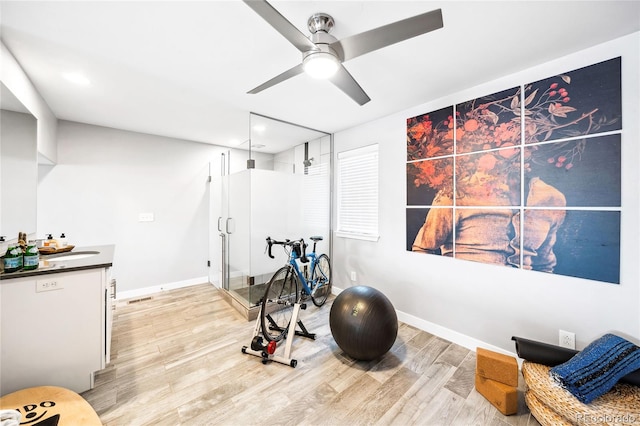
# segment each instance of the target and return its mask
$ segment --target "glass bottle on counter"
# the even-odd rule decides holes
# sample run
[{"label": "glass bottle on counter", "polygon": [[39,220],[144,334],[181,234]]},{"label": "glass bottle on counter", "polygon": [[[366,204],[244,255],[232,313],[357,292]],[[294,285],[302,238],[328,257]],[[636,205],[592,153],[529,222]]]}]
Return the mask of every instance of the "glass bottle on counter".
[{"label": "glass bottle on counter", "polygon": [[10,244],[4,257],[4,267],[5,273],[9,273],[19,271],[23,266],[23,255],[21,250],[19,246]]},{"label": "glass bottle on counter", "polygon": [[27,248],[24,254],[23,259],[24,257],[23,264],[23,270],[34,270],[38,268],[39,264],[39,250],[37,246],[35,241],[31,240],[27,243]]},{"label": "glass bottle on counter", "polygon": [[0,236],[0,254],[3,256],[0,256],[0,274],[5,272],[4,271],[4,254],[6,253],[5,238],[4,236]]}]

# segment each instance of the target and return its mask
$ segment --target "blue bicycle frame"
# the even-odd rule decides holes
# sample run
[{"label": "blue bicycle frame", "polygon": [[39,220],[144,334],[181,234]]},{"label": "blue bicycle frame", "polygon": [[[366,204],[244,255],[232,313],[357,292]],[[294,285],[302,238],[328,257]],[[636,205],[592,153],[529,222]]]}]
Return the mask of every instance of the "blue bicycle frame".
[{"label": "blue bicycle frame", "polygon": [[[273,240],[269,237],[267,237],[269,252],[269,257],[274,258],[274,257],[271,253],[271,248],[272,244],[286,245],[291,247],[291,251],[289,255],[288,263],[295,272],[306,294],[310,295],[323,285],[323,283],[315,285],[320,277],[315,276],[315,268],[318,260],[318,256],[315,251],[316,242],[322,239],[321,237],[317,240],[312,237],[314,244],[313,252],[306,254],[306,245],[303,239],[291,241],[287,240],[283,242]],[[300,269],[297,262],[298,258],[304,265],[309,264],[311,271],[308,280]]]},{"label": "blue bicycle frame", "polygon": [[[298,265],[297,259],[303,258],[297,254],[295,250],[292,250],[289,259],[289,265],[291,265],[296,273],[301,284],[306,294],[311,295],[311,289],[307,283],[308,282]],[[316,262],[317,260],[316,254],[317,253],[313,252],[305,255],[305,257],[309,259],[309,265],[311,272],[310,271],[309,281],[312,282],[317,279],[314,275]]]}]

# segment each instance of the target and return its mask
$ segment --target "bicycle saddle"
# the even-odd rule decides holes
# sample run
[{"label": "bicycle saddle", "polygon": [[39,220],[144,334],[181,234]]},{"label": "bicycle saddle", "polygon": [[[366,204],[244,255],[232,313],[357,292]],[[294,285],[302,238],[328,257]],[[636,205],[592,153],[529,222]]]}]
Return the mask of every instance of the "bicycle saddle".
[{"label": "bicycle saddle", "polygon": [[320,241],[324,240],[322,236],[311,236],[310,239],[315,242]]}]

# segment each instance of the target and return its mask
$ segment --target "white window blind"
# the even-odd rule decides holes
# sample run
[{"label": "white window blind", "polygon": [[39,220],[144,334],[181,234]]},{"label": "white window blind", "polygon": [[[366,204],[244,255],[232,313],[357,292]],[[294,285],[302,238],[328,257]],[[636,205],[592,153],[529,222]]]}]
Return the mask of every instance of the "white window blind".
[{"label": "white window blind", "polygon": [[337,205],[338,221],[336,235],[342,237],[353,238],[377,241],[378,235],[378,144],[364,147],[338,153]]}]

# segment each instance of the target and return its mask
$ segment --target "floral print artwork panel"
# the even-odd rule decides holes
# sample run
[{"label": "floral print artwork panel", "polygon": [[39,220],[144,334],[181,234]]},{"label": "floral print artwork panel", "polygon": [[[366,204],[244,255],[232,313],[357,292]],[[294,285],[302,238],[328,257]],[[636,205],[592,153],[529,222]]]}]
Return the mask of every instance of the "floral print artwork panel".
[{"label": "floral print artwork panel", "polygon": [[454,130],[453,107],[451,106],[439,110],[407,119],[407,161],[417,160],[452,155],[454,151]]},{"label": "floral print artwork panel", "polygon": [[621,207],[621,135],[617,133],[607,135],[528,146],[524,147],[525,157],[525,182],[529,182],[536,177],[541,179],[561,192],[566,199],[566,207]]},{"label": "floral print artwork panel", "polygon": [[521,177],[520,148],[510,148],[456,156],[455,195],[455,205],[460,206],[520,206],[520,183]]},{"label": "floral print artwork panel", "polygon": [[[453,177],[453,157],[447,157],[445,158],[429,159],[415,162],[407,163],[407,205],[412,206],[422,205],[423,206],[436,204],[443,205],[452,205]],[[444,201],[443,194],[448,194],[448,202]]]},{"label": "floral print artwork panel", "polygon": [[521,114],[520,87],[510,89],[456,105],[456,153],[465,153],[490,150],[500,148],[512,147],[520,145],[521,139]]},{"label": "floral print artwork panel", "polygon": [[531,83],[525,85],[525,143],[530,144],[622,129],[621,82],[621,57],[613,59]]}]

